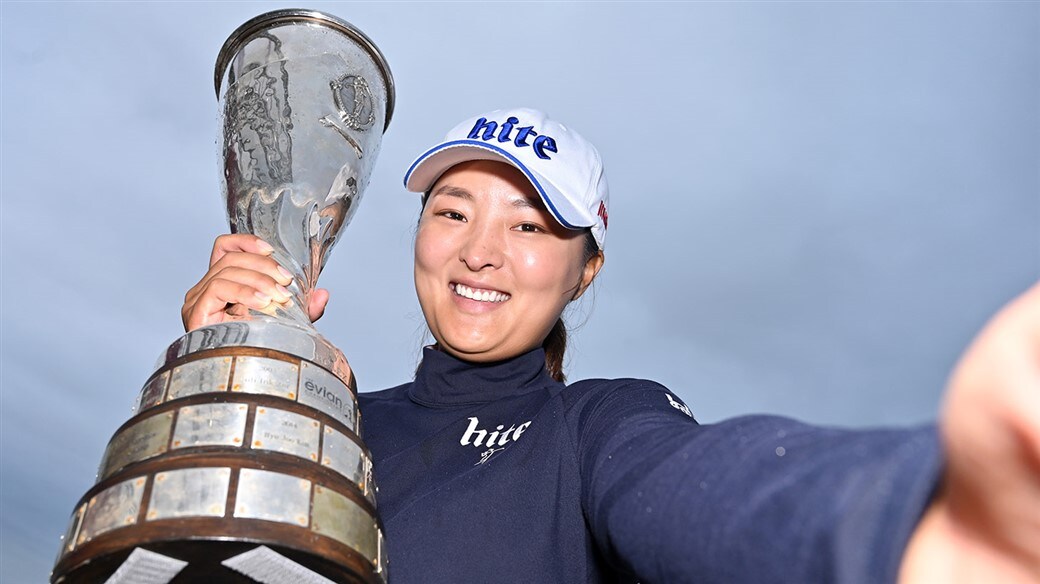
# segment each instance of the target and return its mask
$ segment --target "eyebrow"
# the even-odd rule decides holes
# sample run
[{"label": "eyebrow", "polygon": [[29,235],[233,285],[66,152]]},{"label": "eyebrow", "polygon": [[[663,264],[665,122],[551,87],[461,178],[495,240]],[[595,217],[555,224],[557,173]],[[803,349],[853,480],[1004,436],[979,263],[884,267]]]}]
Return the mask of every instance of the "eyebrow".
[{"label": "eyebrow", "polygon": [[529,199],[525,197],[520,197],[522,198],[517,198],[512,201],[511,204],[514,208],[523,209],[537,209],[537,206]]},{"label": "eyebrow", "polygon": [[[431,193],[428,199],[432,199],[435,195],[442,195],[459,198],[470,201],[474,199],[473,195],[467,190],[463,188],[451,185],[443,185]],[[520,209],[539,209],[538,205],[530,199],[526,197],[519,197],[513,199],[510,204],[515,208]]]},{"label": "eyebrow", "polygon": [[436,195],[444,195],[470,200],[474,199],[471,193],[465,189],[450,185],[443,185],[431,194],[431,198]]}]

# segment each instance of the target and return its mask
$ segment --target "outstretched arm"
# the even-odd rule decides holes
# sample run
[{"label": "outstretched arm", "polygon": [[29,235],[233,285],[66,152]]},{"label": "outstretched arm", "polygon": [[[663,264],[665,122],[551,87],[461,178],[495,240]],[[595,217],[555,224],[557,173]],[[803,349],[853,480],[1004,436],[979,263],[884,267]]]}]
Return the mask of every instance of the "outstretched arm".
[{"label": "outstretched arm", "polygon": [[[895,582],[905,546],[931,498],[940,475],[941,461],[936,428],[849,431],[816,427],[779,417],[749,416],[700,427],[670,403],[677,399],[656,383],[637,380],[601,381],[611,389],[588,394],[588,402],[576,404],[576,439],[582,471],[586,517],[602,555],[617,568],[636,576],[640,582],[747,584],[825,583],[874,584]],[[583,391],[581,381],[566,391]]]}]

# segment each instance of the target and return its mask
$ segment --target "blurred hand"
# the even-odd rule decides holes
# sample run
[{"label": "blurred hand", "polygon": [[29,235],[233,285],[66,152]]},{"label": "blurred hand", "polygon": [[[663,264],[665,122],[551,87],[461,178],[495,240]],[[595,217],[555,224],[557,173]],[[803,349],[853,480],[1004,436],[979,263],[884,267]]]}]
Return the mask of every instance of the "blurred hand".
[{"label": "blurred hand", "polygon": [[1040,283],[1003,308],[979,333],[954,370],[948,386],[940,424],[947,461],[940,492],[918,526],[904,555],[900,580],[905,583],[1040,583]]},{"label": "blurred hand", "polygon": [[[206,325],[237,319],[247,314],[249,308],[261,311],[273,309],[275,303],[284,304],[292,297],[286,288],[292,281],[291,274],[270,257],[273,251],[271,246],[256,236],[244,234],[229,234],[216,237],[209,264],[209,269],[199,282],[186,293],[181,311],[183,326],[187,332]],[[307,312],[313,322],[323,315],[329,297],[328,290],[315,289],[311,294]]]}]

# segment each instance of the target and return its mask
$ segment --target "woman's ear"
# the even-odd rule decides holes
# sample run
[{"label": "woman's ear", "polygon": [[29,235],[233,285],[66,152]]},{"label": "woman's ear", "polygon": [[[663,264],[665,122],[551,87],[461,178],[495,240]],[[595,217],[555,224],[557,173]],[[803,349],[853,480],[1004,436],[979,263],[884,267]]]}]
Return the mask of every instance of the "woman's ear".
[{"label": "woman's ear", "polygon": [[572,300],[576,300],[581,297],[595,279],[602,267],[605,261],[605,257],[603,251],[598,251],[595,255],[588,260],[584,266],[581,280]]}]

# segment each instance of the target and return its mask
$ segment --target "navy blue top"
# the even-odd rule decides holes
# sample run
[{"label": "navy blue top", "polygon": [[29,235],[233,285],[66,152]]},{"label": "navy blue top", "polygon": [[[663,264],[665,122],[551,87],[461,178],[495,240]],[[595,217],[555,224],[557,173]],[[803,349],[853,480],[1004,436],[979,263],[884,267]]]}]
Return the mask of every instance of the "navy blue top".
[{"label": "navy blue top", "polygon": [[680,399],[652,380],[584,380],[566,386],[549,378],[540,349],[501,363],[480,366],[427,348],[414,381],[391,389],[359,395],[366,442],[373,454],[378,505],[386,532],[391,584],[481,582],[804,583],[813,582],[871,584],[895,581],[903,549],[937,483],[941,464],[936,428],[856,431],[814,427],[780,417],[752,416],[699,426]]}]

